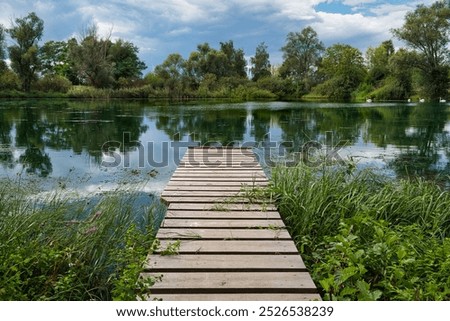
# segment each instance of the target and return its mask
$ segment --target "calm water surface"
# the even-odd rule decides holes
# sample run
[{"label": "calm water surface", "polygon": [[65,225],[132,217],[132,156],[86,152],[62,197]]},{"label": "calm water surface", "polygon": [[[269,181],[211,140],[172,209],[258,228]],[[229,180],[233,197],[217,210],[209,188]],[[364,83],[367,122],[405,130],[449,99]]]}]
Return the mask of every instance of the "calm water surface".
[{"label": "calm water surface", "polygon": [[313,146],[314,152],[328,153],[334,161],[351,158],[360,167],[374,167],[392,176],[402,177],[408,174],[437,179],[449,187],[450,161],[450,109],[447,105],[407,104],[330,104],[276,102],[225,104],[156,105],[149,102],[132,102],[4,101],[0,103],[0,178],[8,177],[37,184],[44,192],[61,188],[78,196],[103,193],[126,185],[142,192],[158,195],[163,190],[189,143],[233,145],[252,144],[270,175],[269,153],[262,146],[271,146],[270,158],[275,158],[279,153],[304,151],[305,146]]}]

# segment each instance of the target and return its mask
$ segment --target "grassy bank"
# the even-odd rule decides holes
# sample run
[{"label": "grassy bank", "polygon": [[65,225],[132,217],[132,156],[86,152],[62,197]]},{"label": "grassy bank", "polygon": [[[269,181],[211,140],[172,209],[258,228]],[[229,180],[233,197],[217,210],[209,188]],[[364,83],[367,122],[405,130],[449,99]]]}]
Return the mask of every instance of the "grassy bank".
[{"label": "grassy bank", "polygon": [[273,171],[271,192],[276,195],[279,209],[310,271],[317,286],[321,289],[324,299],[333,300],[450,300],[450,194],[432,183],[419,180],[408,180],[392,181],[369,170],[355,173],[345,168],[340,169],[320,168],[315,169],[305,166],[291,168],[277,167]]},{"label": "grassy bank", "polygon": [[147,284],[138,281],[138,276],[154,239],[154,218],[162,209],[158,207],[142,208],[140,215],[136,215],[136,200],[132,193],[125,191],[117,191],[97,199],[73,200],[60,194],[32,199],[28,195],[35,192],[17,182],[1,181],[0,188],[0,300],[133,300]]}]

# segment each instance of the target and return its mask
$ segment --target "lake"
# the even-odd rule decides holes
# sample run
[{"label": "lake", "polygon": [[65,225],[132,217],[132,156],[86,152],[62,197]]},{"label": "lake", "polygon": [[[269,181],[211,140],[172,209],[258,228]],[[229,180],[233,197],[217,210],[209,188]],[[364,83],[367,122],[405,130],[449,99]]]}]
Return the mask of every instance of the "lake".
[{"label": "lake", "polygon": [[437,180],[444,185],[450,187],[450,107],[445,104],[368,103],[354,104],[288,102],[203,103],[166,103],[116,101],[100,102],[59,100],[54,101],[40,100],[36,101],[0,101],[0,178],[18,179],[35,184],[43,191],[62,189],[78,197],[104,193],[124,186],[158,197],[168,182],[187,146],[196,144],[246,146],[253,146],[268,175],[275,160],[291,164],[301,158],[313,166],[319,165],[324,161],[345,166],[347,160],[352,160],[358,168],[372,167],[393,177],[412,175]]}]

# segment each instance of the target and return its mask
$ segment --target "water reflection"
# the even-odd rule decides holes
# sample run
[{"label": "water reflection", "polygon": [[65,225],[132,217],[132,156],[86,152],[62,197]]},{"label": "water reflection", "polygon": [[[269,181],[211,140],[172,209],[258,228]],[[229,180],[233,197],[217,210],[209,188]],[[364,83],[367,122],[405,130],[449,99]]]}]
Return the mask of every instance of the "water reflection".
[{"label": "water reflection", "polygon": [[[152,105],[147,102],[111,102],[93,103],[64,101],[60,102],[37,101],[31,102],[0,102],[0,176],[9,176],[20,173],[55,180],[76,174],[79,182],[89,181],[89,187],[124,182],[152,180],[147,189],[161,191],[176,166],[177,155],[163,155],[163,153],[173,153],[173,145],[164,150],[164,142],[183,141],[197,141],[203,144],[216,142],[223,145],[236,144],[253,141],[257,144],[271,141],[276,143],[287,142],[291,152],[300,152],[305,144],[312,141],[337,149],[342,157],[351,156],[359,162],[359,166],[379,166],[392,170],[397,176],[416,175],[449,181],[450,165],[449,133],[450,127],[448,107],[441,105],[410,105],[400,104],[370,105],[351,105],[288,103],[277,102],[209,105]],[[114,147],[123,159],[128,159],[128,168],[122,162],[118,168],[106,168],[101,165],[105,158],[105,147],[107,142],[115,142]],[[168,161],[157,162],[166,156]],[[146,162],[141,162],[144,155]]]}]

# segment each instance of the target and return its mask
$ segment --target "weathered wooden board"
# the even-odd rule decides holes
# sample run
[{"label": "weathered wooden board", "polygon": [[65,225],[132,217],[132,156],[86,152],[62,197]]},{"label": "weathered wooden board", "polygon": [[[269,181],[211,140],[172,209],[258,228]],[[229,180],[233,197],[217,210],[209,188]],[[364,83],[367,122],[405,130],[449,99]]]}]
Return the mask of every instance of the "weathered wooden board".
[{"label": "weathered wooden board", "polygon": [[168,240],[172,241],[188,239],[193,240],[197,239],[200,240],[271,240],[290,240],[291,238],[287,230],[283,229],[214,229],[188,228],[180,230],[181,229],[167,228],[163,228],[158,231],[157,238],[160,240]]},{"label": "weathered wooden board", "polygon": [[[252,240],[248,241],[232,240],[182,240],[178,252],[180,254],[299,254],[293,242],[289,240],[272,240],[268,241]],[[168,240],[162,240],[160,249],[155,252],[158,253],[168,248],[169,245],[174,243]]]},{"label": "weathered wooden board", "polygon": [[217,272],[193,272],[173,273],[167,272],[165,273],[143,273],[142,277],[162,277],[161,282],[156,282],[152,289],[152,293],[156,294],[161,293],[169,293],[176,291],[184,290],[188,293],[204,293],[207,291],[215,292],[220,291],[226,292],[243,290],[248,293],[259,293],[264,291],[276,293],[280,291],[294,293],[315,293],[317,290],[308,272],[261,272],[255,273],[235,272],[231,273]]},{"label": "weathered wooden board", "polygon": [[162,222],[161,227],[168,228],[227,228],[231,229],[238,228],[261,228],[259,229],[268,228],[285,228],[284,224],[282,220],[234,220],[212,219],[208,220],[186,219],[167,219]]},{"label": "weathered wooden board", "polygon": [[145,269],[154,272],[174,272],[178,271],[183,272],[191,272],[222,271],[239,272],[248,271],[252,272],[259,271],[267,272],[276,271],[289,271],[306,272],[306,268],[300,256],[298,255],[249,255],[245,257],[246,261],[245,266],[242,261],[244,256],[240,255],[174,255],[172,256],[155,256],[150,259],[145,266]]},{"label": "weathered wooden board", "polygon": [[321,301],[320,295],[316,293],[245,293],[243,289],[238,293],[191,293],[179,294],[175,293],[169,294],[152,294],[146,297],[148,301]]},{"label": "weathered wooden board", "polygon": [[252,219],[281,219],[280,214],[276,211],[268,211],[264,212],[260,211],[199,211],[191,210],[193,211],[183,210],[168,210],[166,214],[166,219],[190,219],[194,218],[198,220],[205,219],[236,219],[234,220],[245,219],[247,220]]},{"label": "weathered wooden board", "polygon": [[259,211],[263,212],[270,211],[275,211],[276,207],[271,204],[264,205],[258,204],[236,204],[220,202],[210,202],[208,203],[204,202],[202,203],[170,203],[168,209],[171,210],[202,210],[223,212],[232,211]]}]

